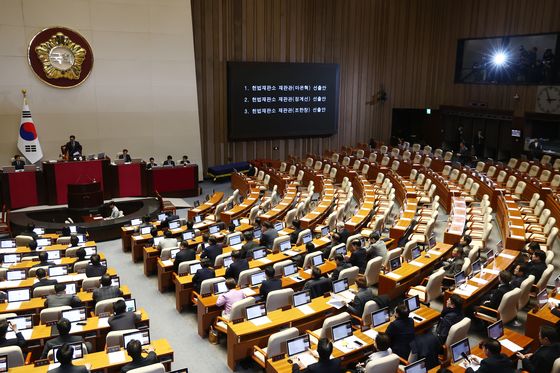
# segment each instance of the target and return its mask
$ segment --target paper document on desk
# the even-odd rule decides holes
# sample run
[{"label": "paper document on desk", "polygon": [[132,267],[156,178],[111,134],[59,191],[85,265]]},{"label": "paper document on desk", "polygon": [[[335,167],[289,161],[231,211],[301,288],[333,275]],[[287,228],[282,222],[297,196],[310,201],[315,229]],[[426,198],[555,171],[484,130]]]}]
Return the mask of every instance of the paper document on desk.
[{"label": "paper document on desk", "polygon": [[498,275],[500,271],[498,270],[493,269],[489,269],[485,268],[484,271],[485,273],[489,273],[494,275]]},{"label": "paper document on desk", "polygon": [[17,252],[17,248],[3,248],[5,249],[0,249],[0,254],[6,254],[15,253]]},{"label": "paper document on desk", "polygon": [[266,264],[271,263],[271,260],[267,258],[262,258],[257,261],[263,264]]},{"label": "paper document on desk", "polygon": [[296,361],[299,360],[299,361],[305,368],[310,365],[315,364],[318,360],[308,351],[292,356],[292,360]]},{"label": "paper document on desk", "polygon": [[402,278],[403,277],[399,275],[391,272],[385,274],[386,276],[395,280],[398,280]]},{"label": "paper document on desk", "polygon": [[423,267],[423,264],[414,260],[414,261],[409,262],[409,264],[417,267]]},{"label": "paper document on desk", "polygon": [[485,285],[489,282],[487,280],[477,277],[473,277],[472,279],[471,277],[471,281],[475,282],[482,285]]},{"label": "paper document on desk", "polygon": [[[84,273],[79,273],[81,274],[74,274],[70,276],[72,276],[72,280],[70,281],[82,281],[86,279],[87,277],[88,276]],[[59,279],[58,282],[61,282]]]},{"label": "paper document on desk", "polygon": [[503,253],[501,253],[497,256],[502,257],[508,259],[513,259],[516,257],[514,256],[509,254]]},{"label": "paper document on desk", "polygon": [[337,309],[339,309],[345,306],[346,304],[346,302],[341,299],[339,299],[331,297],[331,299],[326,303]]},{"label": "paper document on desk", "polygon": [[297,255],[300,253],[292,250],[287,250],[283,252],[284,255],[293,256]]},{"label": "paper document on desk", "polygon": [[313,308],[308,305],[303,305],[301,306],[295,307],[305,315],[313,314],[315,312]]},{"label": "paper document on desk", "polygon": [[250,320],[251,324],[252,323],[256,326],[260,326],[271,322],[271,321],[267,316],[263,316]]},{"label": "paper document on desk", "polygon": [[252,289],[249,287],[245,287],[247,288],[243,288],[242,291],[246,297],[252,296],[253,295],[257,293]]},{"label": "paper document on desk", "polygon": [[437,250],[434,250],[432,249],[428,251],[428,254],[438,256],[442,255],[442,253]]},{"label": "paper document on desk", "polygon": [[162,261],[162,265],[166,267],[171,266],[173,266],[173,260],[169,259],[167,260]]},{"label": "paper document on desk", "polygon": [[369,329],[363,332],[363,334],[367,335],[369,337],[374,340],[375,340],[378,334],[378,332],[373,329]]},{"label": "paper document on desk", "polygon": [[6,310],[16,310],[20,308],[22,303],[23,302],[11,302],[13,303],[8,303]]},{"label": "paper document on desk", "polygon": [[109,327],[109,319],[108,317],[98,318],[98,328],[104,328]]},{"label": "paper document on desk", "polygon": [[549,298],[548,301],[550,303],[557,307],[560,305],[560,300],[559,300],[555,298]]},{"label": "paper document on desk", "polygon": [[124,350],[119,350],[121,351],[112,352],[107,354],[110,365],[114,365],[125,361],[125,355]]},{"label": "paper document on desk", "polygon": [[508,339],[501,339],[503,340],[499,340],[500,344],[507,349],[513,352],[523,351],[523,348]]},{"label": "paper document on desk", "polygon": [[81,325],[77,325],[76,323],[72,323],[70,333],[77,333],[83,331],[83,326]]},{"label": "paper document on desk", "polygon": [[304,279],[298,276],[289,276],[290,279],[296,282],[300,282],[305,280]]},{"label": "paper document on desk", "polygon": [[333,346],[344,353],[348,353],[352,351],[362,347],[366,345],[366,343],[357,337],[353,335],[333,343]]},{"label": "paper document on desk", "polygon": [[465,285],[461,285],[461,287],[460,288],[456,288],[454,292],[456,294],[466,296],[470,296],[478,289],[477,287],[472,285],[467,284]]},{"label": "paper document on desk", "polygon": [[0,282],[0,289],[13,288],[15,288],[19,286],[21,282],[21,280],[8,280],[10,281],[6,281]]},{"label": "paper document on desk", "polygon": [[48,371],[50,371],[59,367],[60,367],[60,363],[51,363],[53,364],[49,364],[47,372]]}]

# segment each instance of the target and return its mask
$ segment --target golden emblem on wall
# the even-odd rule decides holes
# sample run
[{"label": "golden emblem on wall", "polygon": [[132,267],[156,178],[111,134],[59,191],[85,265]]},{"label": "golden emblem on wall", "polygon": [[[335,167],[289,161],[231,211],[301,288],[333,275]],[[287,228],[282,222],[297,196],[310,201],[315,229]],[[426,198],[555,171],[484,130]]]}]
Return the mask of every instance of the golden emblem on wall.
[{"label": "golden emblem on wall", "polygon": [[78,32],[62,27],[54,27],[43,30],[35,36],[29,44],[28,53],[29,63],[34,72],[41,80],[50,85],[59,88],[70,88],[81,84],[90,74],[93,64],[93,54],[87,41]]},{"label": "golden emblem on wall", "polygon": [[47,41],[40,44],[35,49],[38,57],[42,64],[47,77],[54,79],[62,78],[75,79],[79,79],[81,71],[81,67],[86,55],[87,51],[61,32],[58,32]]}]

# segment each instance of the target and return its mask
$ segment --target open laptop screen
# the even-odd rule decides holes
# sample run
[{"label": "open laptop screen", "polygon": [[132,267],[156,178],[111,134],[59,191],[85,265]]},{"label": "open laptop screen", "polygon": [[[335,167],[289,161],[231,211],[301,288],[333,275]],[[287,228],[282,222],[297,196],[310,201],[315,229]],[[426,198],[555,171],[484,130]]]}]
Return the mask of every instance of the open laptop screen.
[{"label": "open laptop screen", "polygon": [[426,363],[425,359],[421,359],[411,364],[406,366],[404,369],[404,373],[426,373],[427,371]]},{"label": "open laptop screen", "polygon": [[373,327],[376,327],[388,322],[389,322],[390,317],[389,313],[389,309],[386,307],[379,310],[372,312],[371,318]]},{"label": "open laptop screen", "polygon": [[457,362],[461,360],[461,358],[462,360],[464,355],[469,356],[470,354],[470,347],[468,338],[466,338],[462,340],[455,343],[451,345],[452,354],[453,358],[453,362]]},{"label": "open laptop screen", "polygon": [[304,352],[310,348],[310,339],[308,334],[300,336],[290,339],[286,341],[287,345],[288,356],[290,357],[300,353]]},{"label": "open laptop screen", "polygon": [[348,282],[349,281],[345,278],[333,282],[333,292],[336,294],[346,290],[349,288]]},{"label": "open laptop screen", "polygon": [[86,308],[84,307],[78,307],[80,308],[75,308],[70,310],[62,311],[61,313],[61,317],[64,318],[68,319],[71,323],[85,321],[87,317],[86,312]]},{"label": "open laptop screen", "polygon": [[346,338],[352,335],[352,328],[351,321],[348,321],[343,323],[336,325],[332,327],[332,336],[333,342]]},{"label": "open laptop screen", "polygon": [[460,272],[455,275],[454,274],[455,285],[458,286],[459,286],[465,283],[466,281],[466,276],[464,272],[465,271],[460,271]]},{"label": "open laptop screen", "polygon": [[497,339],[501,338],[504,334],[503,324],[502,320],[498,320],[498,321],[488,326],[487,331],[488,337],[493,339]]},{"label": "open laptop screen", "polygon": [[259,285],[266,279],[266,275],[264,271],[260,271],[251,275],[250,278],[251,286],[255,286]]},{"label": "open laptop screen", "polygon": [[294,307],[297,307],[303,305],[311,303],[311,299],[310,292],[307,290],[305,291],[298,292],[293,294],[293,303]]},{"label": "open laptop screen", "polygon": [[418,309],[420,308],[420,304],[418,295],[416,295],[409,298],[405,299],[405,303],[409,311],[409,312],[413,312]]},{"label": "open laptop screen", "polygon": [[[73,349],[73,353],[72,360],[80,359],[84,357],[82,342],[77,342],[73,343],[69,343],[68,346],[69,346]],[[57,346],[53,348],[53,358],[55,363],[59,363],[58,359],[57,358],[57,354],[58,350],[63,346]]]},{"label": "open laptop screen", "polygon": [[140,341],[142,346],[149,345],[150,343],[150,335],[149,330],[143,330],[141,331],[132,332],[124,334],[123,335],[123,344],[125,348],[129,342],[133,340],[137,340]]},{"label": "open laptop screen", "polygon": [[251,320],[256,318],[261,317],[266,315],[266,308],[264,304],[258,304],[246,308],[246,310],[247,320]]},{"label": "open laptop screen", "polygon": [[294,263],[290,263],[292,264],[285,265],[283,268],[283,275],[285,276],[289,276],[293,274],[297,273],[298,269],[296,264]]}]

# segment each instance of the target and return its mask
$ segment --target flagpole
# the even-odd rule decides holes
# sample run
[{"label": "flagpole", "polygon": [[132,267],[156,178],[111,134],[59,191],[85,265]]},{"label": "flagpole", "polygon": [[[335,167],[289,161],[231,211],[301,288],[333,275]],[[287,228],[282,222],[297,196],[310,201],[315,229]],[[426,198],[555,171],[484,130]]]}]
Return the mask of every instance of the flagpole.
[{"label": "flagpole", "polygon": [[27,91],[26,89],[22,89],[21,91],[23,95],[24,100],[24,104],[27,105]]}]

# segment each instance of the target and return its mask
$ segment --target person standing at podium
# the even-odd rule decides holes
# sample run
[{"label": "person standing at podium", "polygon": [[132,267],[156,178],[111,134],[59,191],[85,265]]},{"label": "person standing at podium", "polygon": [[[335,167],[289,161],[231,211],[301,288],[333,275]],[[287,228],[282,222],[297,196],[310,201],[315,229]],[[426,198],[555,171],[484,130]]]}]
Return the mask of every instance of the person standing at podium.
[{"label": "person standing at podium", "polygon": [[15,170],[23,170],[25,165],[25,161],[23,160],[19,154],[15,154],[17,155],[14,155],[14,159],[12,162],[12,166],[16,167],[15,168]]},{"label": "person standing at podium", "polygon": [[75,140],[75,136],[71,135],[68,142],[66,143],[65,148],[65,152],[68,158],[68,159],[72,159],[75,157],[80,157],[82,154],[82,148],[81,144],[77,141]]},{"label": "person standing at podium", "polygon": [[123,149],[121,155],[119,155],[119,159],[125,160],[123,161],[126,163],[131,163],[131,156],[129,154],[127,149]]}]

